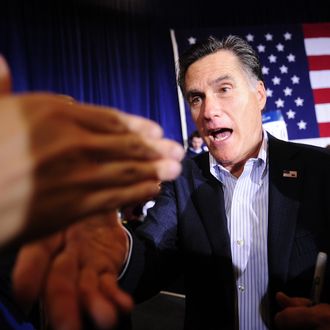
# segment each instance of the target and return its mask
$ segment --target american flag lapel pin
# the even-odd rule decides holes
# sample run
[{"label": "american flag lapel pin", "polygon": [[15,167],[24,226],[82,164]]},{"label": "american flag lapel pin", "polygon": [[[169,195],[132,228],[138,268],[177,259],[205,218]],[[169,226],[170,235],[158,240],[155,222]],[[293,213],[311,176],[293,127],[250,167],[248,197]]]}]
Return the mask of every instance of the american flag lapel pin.
[{"label": "american flag lapel pin", "polygon": [[298,174],[298,172],[293,170],[283,170],[283,177],[292,178],[297,178]]}]

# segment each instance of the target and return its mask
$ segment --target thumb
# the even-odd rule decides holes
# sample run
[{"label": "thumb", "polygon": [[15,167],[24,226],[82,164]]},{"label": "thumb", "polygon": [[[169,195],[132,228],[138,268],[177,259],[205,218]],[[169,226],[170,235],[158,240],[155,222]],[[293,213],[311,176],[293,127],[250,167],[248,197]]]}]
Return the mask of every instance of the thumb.
[{"label": "thumb", "polygon": [[0,95],[3,94],[7,94],[11,92],[12,82],[10,70],[8,65],[7,62],[4,57],[0,54]]}]

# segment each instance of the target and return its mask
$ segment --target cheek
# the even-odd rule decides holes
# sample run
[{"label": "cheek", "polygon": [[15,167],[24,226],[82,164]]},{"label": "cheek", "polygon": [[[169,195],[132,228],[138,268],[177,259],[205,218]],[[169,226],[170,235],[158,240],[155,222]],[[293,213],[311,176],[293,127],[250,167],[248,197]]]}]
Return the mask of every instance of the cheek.
[{"label": "cheek", "polygon": [[197,127],[201,127],[200,126],[202,122],[202,118],[201,113],[200,111],[191,111],[191,115],[194,122]]},{"label": "cheek", "polygon": [[249,127],[255,127],[257,123],[258,124],[260,123],[261,113],[259,109],[255,99],[247,98],[246,97],[245,102],[242,102],[235,107],[236,110],[233,114],[236,123],[240,126],[244,128],[244,126],[248,128]]}]

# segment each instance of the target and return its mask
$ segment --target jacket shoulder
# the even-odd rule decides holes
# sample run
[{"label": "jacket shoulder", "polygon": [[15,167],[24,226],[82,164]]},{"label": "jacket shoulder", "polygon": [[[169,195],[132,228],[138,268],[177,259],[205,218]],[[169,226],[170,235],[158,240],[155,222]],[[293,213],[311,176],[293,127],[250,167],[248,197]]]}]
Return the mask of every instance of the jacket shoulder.
[{"label": "jacket shoulder", "polygon": [[269,136],[269,148],[272,154],[273,152],[281,154],[283,157],[288,156],[301,156],[306,158],[315,157],[318,159],[323,160],[329,162],[330,160],[330,154],[328,149],[317,146],[295,142],[287,141],[280,140],[270,135]]}]

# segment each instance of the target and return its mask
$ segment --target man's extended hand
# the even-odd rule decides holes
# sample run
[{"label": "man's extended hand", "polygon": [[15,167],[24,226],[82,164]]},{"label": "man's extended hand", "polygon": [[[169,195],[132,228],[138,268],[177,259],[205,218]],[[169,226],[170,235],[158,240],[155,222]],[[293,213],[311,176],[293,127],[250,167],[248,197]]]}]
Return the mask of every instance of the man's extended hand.
[{"label": "man's extended hand", "polygon": [[0,125],[0,190],[2,194],[0,200],[0,245],[10,242],[21,243],[55,231],[84,218],[118,208],[124,205],[149,199],[157,193],[159,181],[174,179],[179,173],[181,168],[179,163],[184,154],[183,148],[177,143],[164,139],[162,129],[155,123],[140,117],[129,115],[112,108],[81,104],[66,96],[43,93],[32,93],[16,95],[10,94],[10,75],[4,59],[0,57]]},{"label": "man's extended hand", "polygon": [[278,313],[275,317],[275,323],[278,329],[284,330],[285,329],[290,330],[288,329],[330,330],[330,304],[320,304],[312,306],[310,300],[305,298],[294,297],[294,298],[289,297],[280,291],[276,296],[278,302],[283,309],[282,311]]},{"label": "man's extended hand", "polygon": [[81,321],[82,313],[87,313],[99,328],[109,328],[117,322],[118,313],[130,311],[134,305],[132,299],[118,287],[117,278],[126,257],[127,245],[127,235],[118,221],[115,214],[106,216],[98,216],[72,226],[64,232],[28,245],[21,250],[17,260],[13,275],[14,288],[17,296],[22,304],[27,304],[37,299],[39,295],[43,296],[49,322],[54,329],[65,329],[76,330],[81,329]]}]

